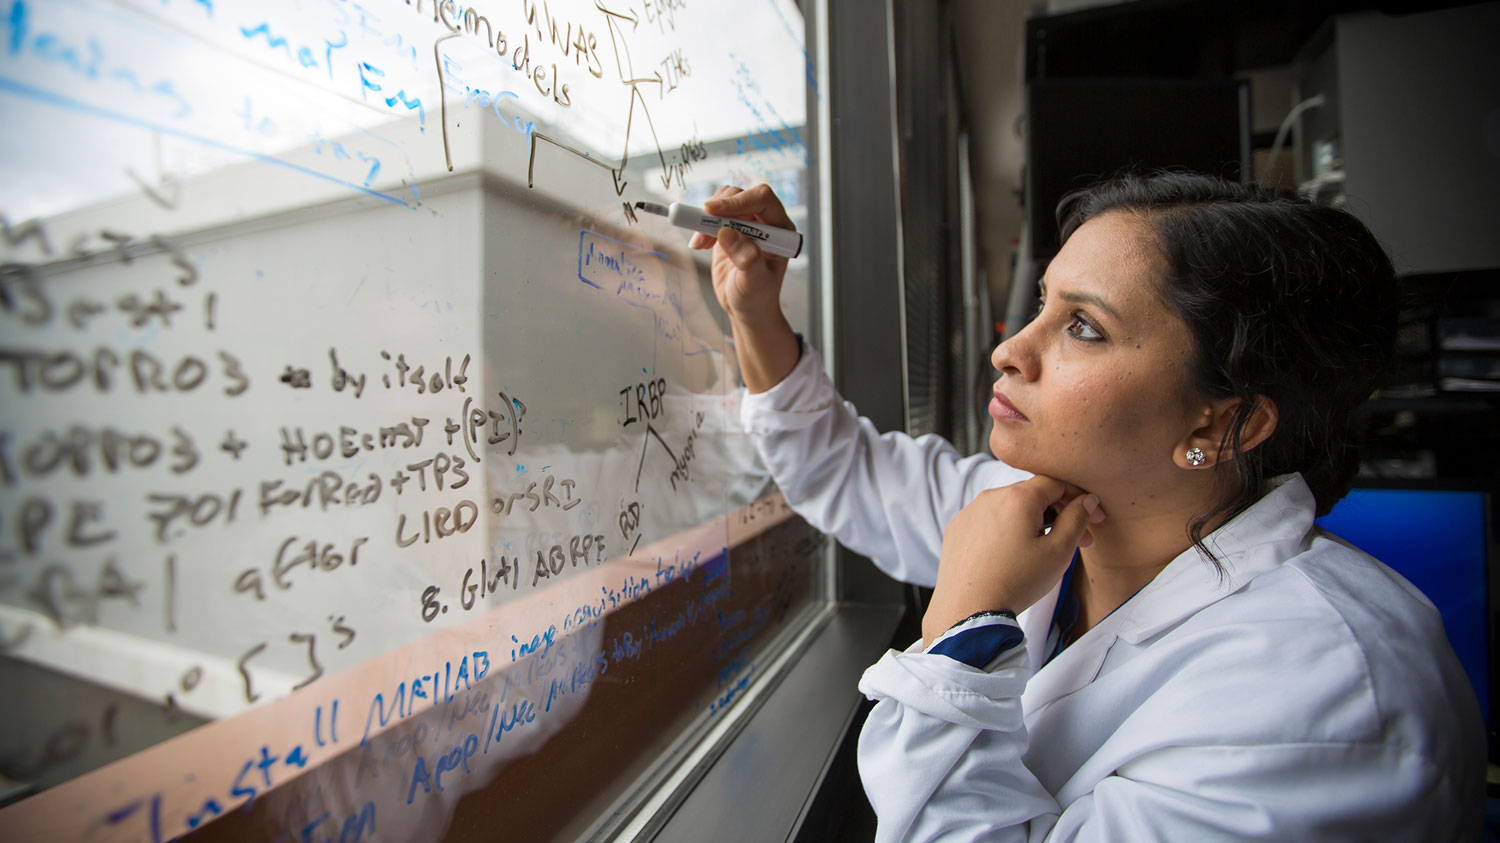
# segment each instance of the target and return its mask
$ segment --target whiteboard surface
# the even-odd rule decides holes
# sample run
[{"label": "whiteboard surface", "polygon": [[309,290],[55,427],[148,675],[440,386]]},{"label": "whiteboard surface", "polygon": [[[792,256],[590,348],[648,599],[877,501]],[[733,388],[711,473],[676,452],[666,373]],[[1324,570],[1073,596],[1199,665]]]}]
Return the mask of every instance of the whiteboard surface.
[{"label": "whiteboard surface", "polygon": [[[312,716],[321,750],[338,700],[347,732],[369,733],[374,694],[455,692],[454,669],[469,683],[554,648],[586,661],[608,650],[597,620],[684,577],[700,599],[728,581],[720,559],[749,526],[771,484],[737,422],[737,371],[701,258],[685,249],[687,234],[629,212],[633,201],[701,200],[718,184],[772,181],[800,222],[812,161],[803,133],[808,68],[797,7],[774,1],[728,21],[719,7],[681,0],[491,3],[169,0],[13,0],[0,6],[0,262],[0,646],[7,671],[83,683],[88,737],[60,740],[13,710],[0,741],[5,773],[45,788],[110,760],[118,713],[145,702],[174,716],[170,782],[134,779],[144,797],[115,789],[111,805],[72,795],[70,810],[162,815],[171,835],[187,830],[211,791],[221,812],[245,798],[206,781],[239,758],[200,759],[190,726],[232,717],[249,745]],[[794,320],[806,320],[808,277],[795,262],[785,294]],[[534,671],[514,687],[546,695]],[[143,746],[164,736],[140,726]]]}]

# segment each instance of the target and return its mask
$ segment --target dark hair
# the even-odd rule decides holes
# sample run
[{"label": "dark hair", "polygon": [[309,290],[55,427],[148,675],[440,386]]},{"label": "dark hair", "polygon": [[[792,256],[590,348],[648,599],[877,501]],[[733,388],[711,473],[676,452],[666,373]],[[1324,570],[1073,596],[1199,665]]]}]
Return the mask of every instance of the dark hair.
[{"label": "dark hair", "polygon": [[[1159,294],[1187,325],[1195,341],[1194,385],[1206,398],[1241,398],[1219,450],[1226,458],[1214,465],[1215,493],[1209,508],[1189,525],[1189,534],[1200,551],[1217,562],[1202,540],[1209,525],[1240,513],[1264,494],[1269,477],[1300,471],[1314,495],[1319,516],[1327,513],[1348,491],[1359,465],[1356,409],[1379,385],[1393,358],[1399,305],[1397,285],[1391,261],[1367,227],[1347,211],[1312,203],[1288,192],[1188,173],[1167,172],[1148,175],[1126,174],[1064,197],[1058,208],[1060,237],[1064,242],[1086,221],[1109,212],[1135,214],[1149,225],[1168,264]],[[1270,438],[1242,453],[1240,437],[1258,399],[1263,396],[1276,404],[1279,423]]]}]

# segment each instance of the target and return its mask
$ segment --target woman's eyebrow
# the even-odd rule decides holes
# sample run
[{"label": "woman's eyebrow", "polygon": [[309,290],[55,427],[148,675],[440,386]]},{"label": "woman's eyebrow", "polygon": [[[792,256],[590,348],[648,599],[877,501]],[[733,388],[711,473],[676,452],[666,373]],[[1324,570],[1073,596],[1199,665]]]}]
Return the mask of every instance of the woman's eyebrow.
[{"label": "woman's eyebrow", "polygon": [[[1077,304],[1091,304],[1104,311],[1117,321],[1124,321],[1118,312],[1105,300],[1093,294],[1070,292],[1061,292],[1056,295],[1064,301]],[[1047,297],[1047,285],[1044,277],[1038,284],[1040,297]]]},{"label": "woman's eyebrow", "polygon": [[1085,293],[1065,292],[1058,292],[1057,297],[1065,301],[1077,304],[1091,304],[1104,311],[1117,321],[1124,321],[1118,312],[1107,302],[1097,295]]}]

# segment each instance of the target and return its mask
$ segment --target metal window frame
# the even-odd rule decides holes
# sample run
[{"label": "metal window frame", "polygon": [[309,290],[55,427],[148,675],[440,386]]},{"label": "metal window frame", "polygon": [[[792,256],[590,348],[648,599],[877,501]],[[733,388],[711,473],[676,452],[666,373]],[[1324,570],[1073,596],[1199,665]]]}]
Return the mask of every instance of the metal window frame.
[{"label": "metal window frame", "polygon": [[[816,131],[808,132],[819,167],[812,194],[817,207],[809,240],[820,276],[817,318],[826,365],[836,387],[882,430],[907,428],[908,382],[904,301],[901,284],[902,248],[892,0],[804,0],[808,51],[814,62],[816,84],[809,87],[808,102],[815,107]],[[692,778],[626,840],[699,841],[710,827],[716,839],[735,841],[791,840],[796,838],[849,730],[856,725],[862,699],[856,688],[859,675],[889,646],[904,613],[905,589],[856,555],[839,548],[829,584],[834,602],[791,649],[784,668],[732,734],[698,761]]]}]

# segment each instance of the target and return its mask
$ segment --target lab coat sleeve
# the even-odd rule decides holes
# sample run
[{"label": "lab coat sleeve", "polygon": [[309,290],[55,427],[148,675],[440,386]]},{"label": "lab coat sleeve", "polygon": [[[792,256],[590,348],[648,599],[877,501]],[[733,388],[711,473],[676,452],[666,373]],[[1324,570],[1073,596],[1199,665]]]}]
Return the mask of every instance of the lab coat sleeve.
[{"label": "lab coat sleeve", "polygon": [[740,417],[789,505],[812,525],[874,561],[881,569],[898,580],[929,586],[935,583],[944,529],[957,512],[983,490],[1024,480],[1030,475],[983,454],[965,458],[947,441],[931,435],[913,438],[902,433],[881,434],[832,388],[815,349],[807,347],[793,372],[768,392],[744,396]]},{"label": "lab coat sleeve", "polygon": [[[1473,788],[1471,771],[1443,769],[1399,740],[1335,740],[1270,743],[1242,742],[1231,713],[1223,717],[1224,734],[1213,740],[1185,734],[1173,740],[1174,723],[1160,723],[1161,740],[1083,791],[1067,795],[1065,804],[1047,790],[1024,762],[1030,747],[1021,700],[1029,672],[1020,646],[982,670],[914,646],[904,652],[890,651],[863,675],[859,689],[876,702],[859,737],[858,760],[861,777],[878,820],[877,843],[953,840],[1017,843],[1100,843],[1113,840],[1202,841],[1340,839],[1429,840],[1479,840],[1461,797]],[[1233,712],[1236,704],[1209,695],[1192,698],[1218,711]],[[1412,795],[1419,790],[1428,809],[1412,811]]]},{"label": "lab coat sleeve", "polygon": [[876,702],[859,737],[858,758],[861,779],[878,819],[877,842],[937,840],[1023,841],[1035,830],[1040,838],[1059,813],[1058,804],[1022,761],[1028,743],[1020,699],[1030,673],[1024,647],[1012,647],[984,670],[930,651],[921,651],[919,642],[904,652],[890,651],[861,677],[860,691]]}]

